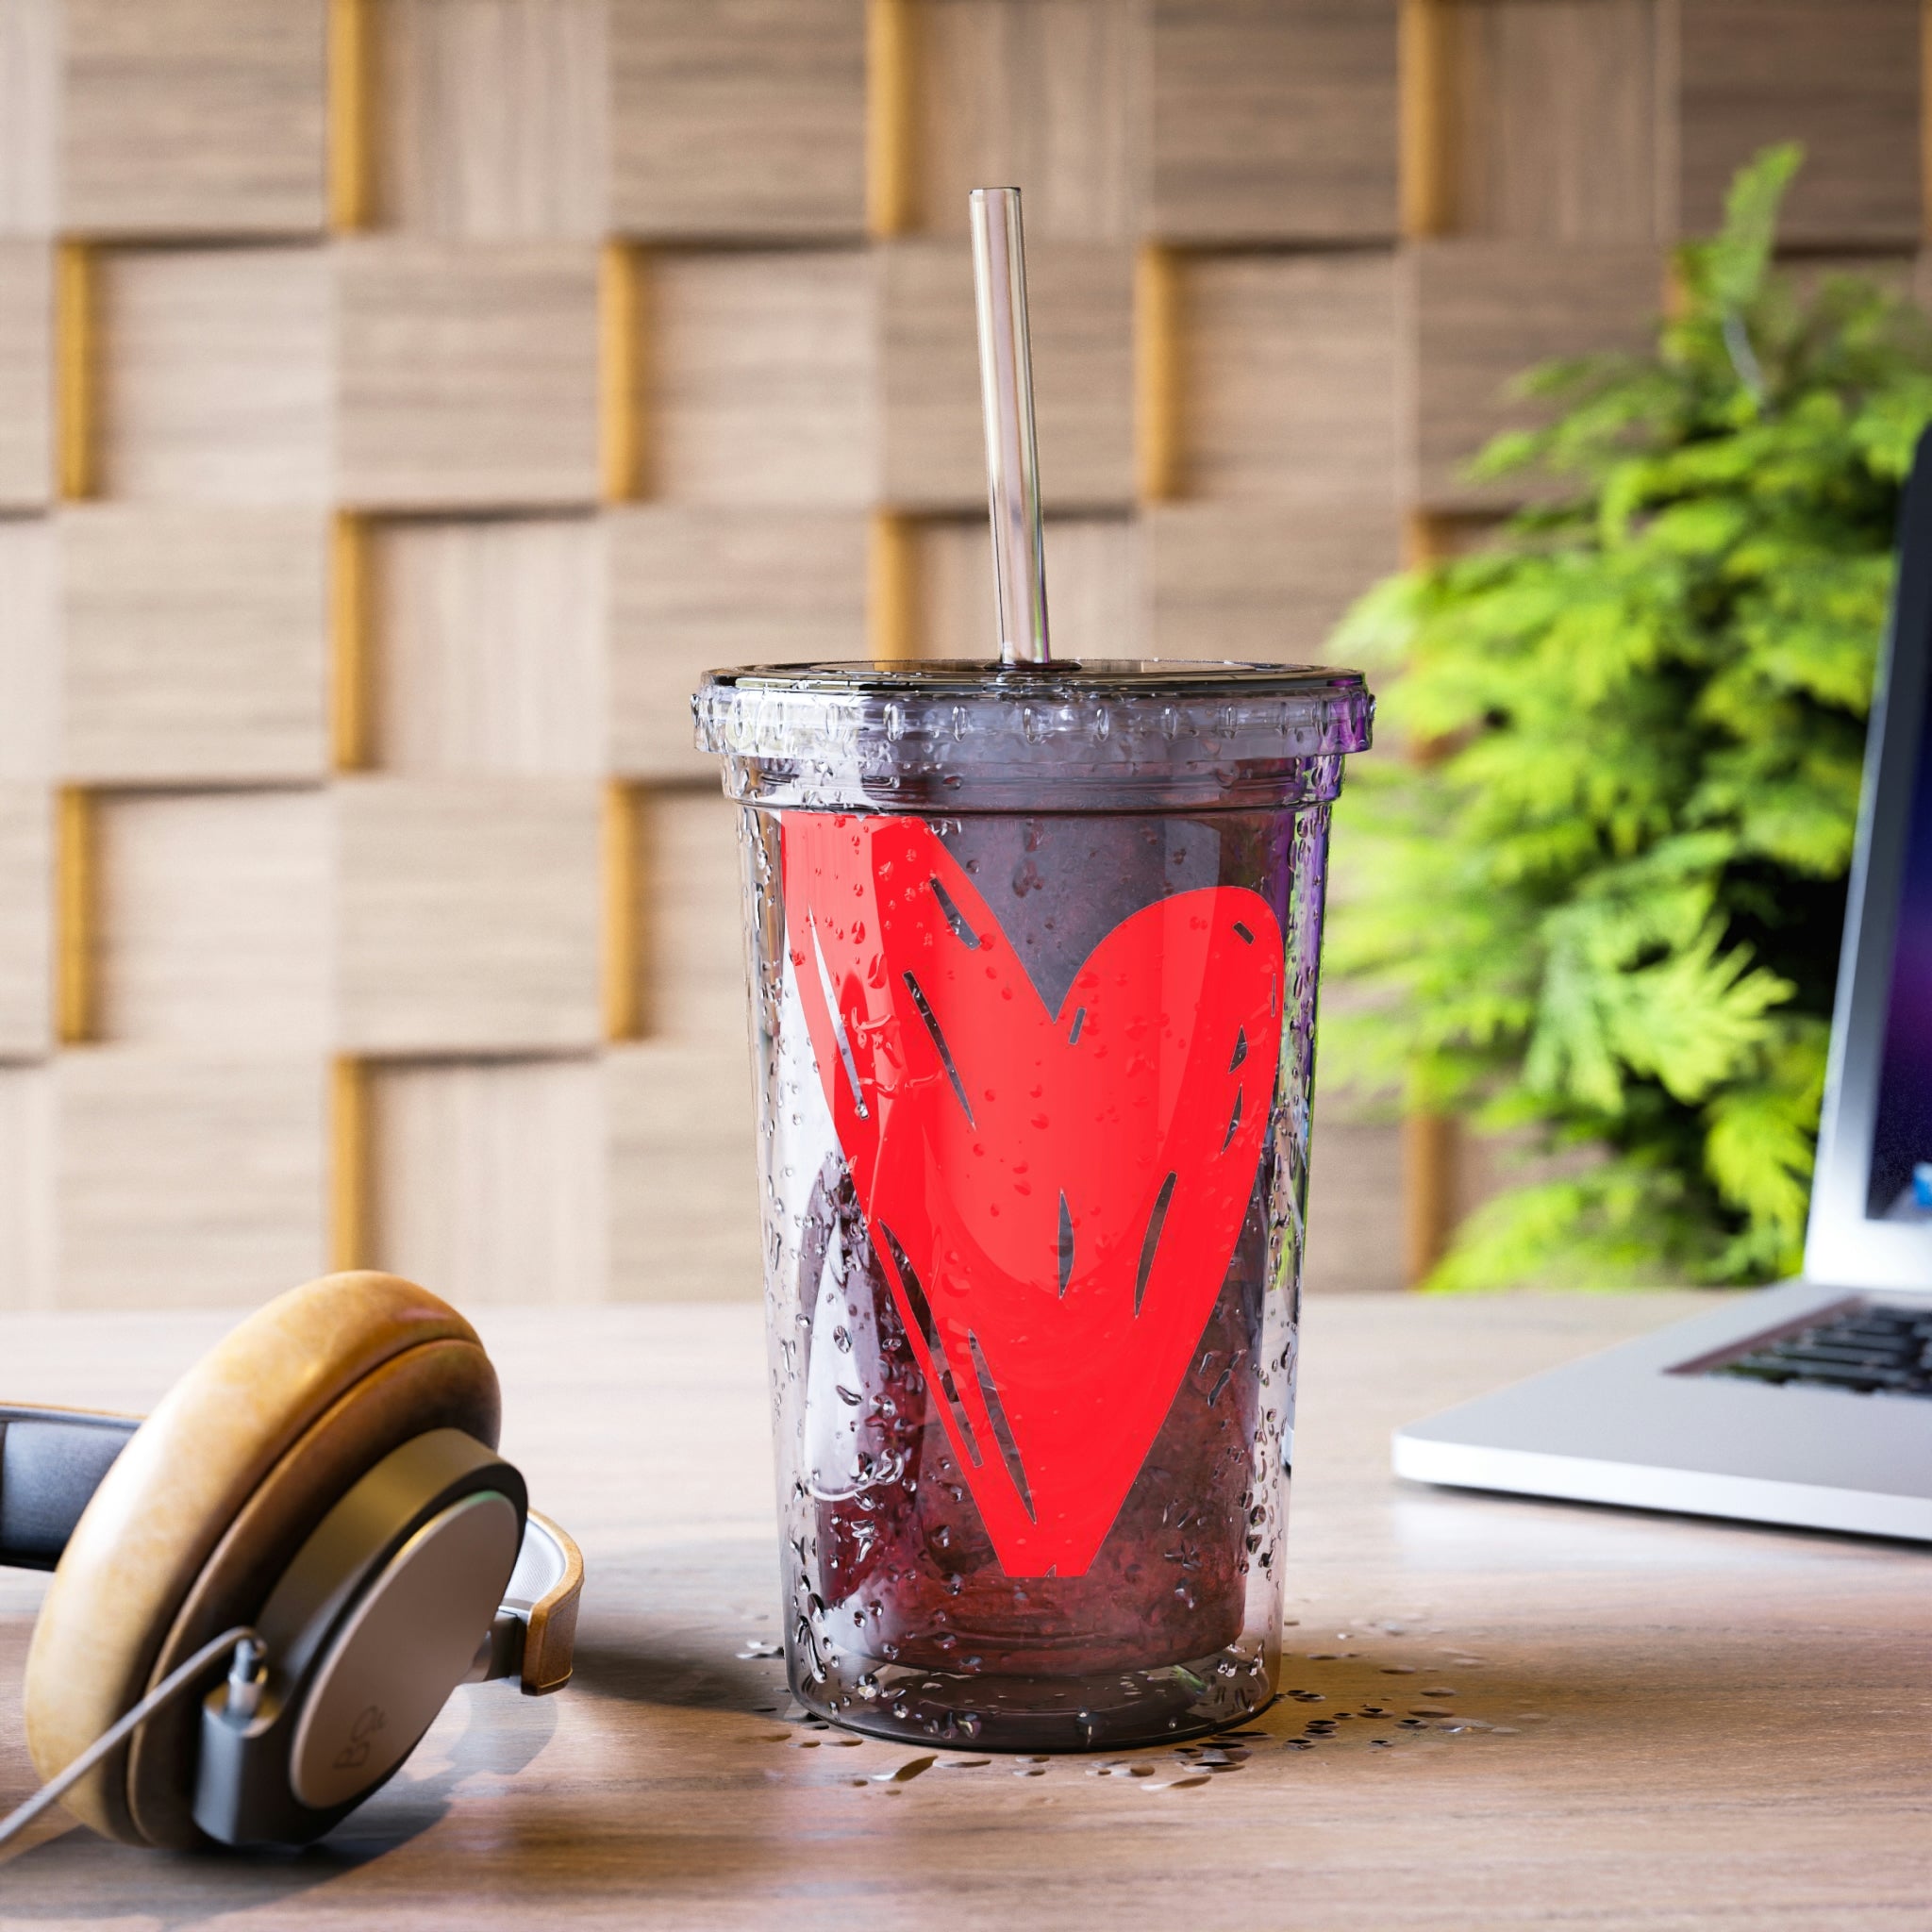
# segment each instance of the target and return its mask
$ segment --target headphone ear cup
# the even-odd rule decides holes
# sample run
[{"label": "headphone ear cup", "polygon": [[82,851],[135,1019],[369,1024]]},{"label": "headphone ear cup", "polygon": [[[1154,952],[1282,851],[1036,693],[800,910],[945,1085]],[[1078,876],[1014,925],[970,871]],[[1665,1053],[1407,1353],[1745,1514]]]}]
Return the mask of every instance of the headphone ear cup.
[{"label": "headphone ear cup", "polygon": [[[468,1322],[435,1296],[395,1276],[358,1272],[326,1277],[283,1295],[248,1318],[174,1387],[108,1472],[69,1541],[38,1621],[28,1657],[25,1694],[29,1753],[42,1778],[55,1774],[166,1674],[225,1627],[250,1620],[308,1534],[352,1482],[401,1443],[435,1428],[455,1427],[494,1447],[501,1406],[495,1374]],[[67,1796],[67,1807],[98,1832],[129,1842],[188,1848],[205,1841],[192,1820],[198,1707],[188,1698],[155,1718]]]}]

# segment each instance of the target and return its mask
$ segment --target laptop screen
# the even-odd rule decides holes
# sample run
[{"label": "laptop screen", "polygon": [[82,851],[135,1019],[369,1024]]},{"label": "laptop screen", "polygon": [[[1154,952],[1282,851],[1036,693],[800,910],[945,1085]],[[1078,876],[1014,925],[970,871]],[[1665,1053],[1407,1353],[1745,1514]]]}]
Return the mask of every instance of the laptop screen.
[{"label": "laptop screen", "polygon": [[1883,1287],[1932,1292],[1932,427],[1921,436],[1902,504],[1892,606],[1874,693],[1806,1248],[1806,1273],[1812,1279],[1860,1290]]},{"label": "laptop screen", "polygon": [[1878,1064],[1877,1094],[1866,1211],[1871,1219],[1932,1223],[1932,712],[1921,721],[1900,886],[1897,924]]}]

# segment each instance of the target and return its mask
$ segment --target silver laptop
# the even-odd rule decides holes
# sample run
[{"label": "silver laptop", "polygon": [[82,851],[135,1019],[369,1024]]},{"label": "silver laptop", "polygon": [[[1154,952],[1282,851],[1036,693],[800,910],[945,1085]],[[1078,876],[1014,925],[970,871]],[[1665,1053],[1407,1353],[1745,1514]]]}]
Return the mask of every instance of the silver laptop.
[{"label": "silver laptop", "polygon": [[1898,577],[1872,715],[1803,1276],[1760,1291],[1725,1297],[1710,1312],[1400,1429],[1392,1440],[1395,1474],[1426,1482],[1932,1541],[1932,431],[1922,439],[1901,514]]}]

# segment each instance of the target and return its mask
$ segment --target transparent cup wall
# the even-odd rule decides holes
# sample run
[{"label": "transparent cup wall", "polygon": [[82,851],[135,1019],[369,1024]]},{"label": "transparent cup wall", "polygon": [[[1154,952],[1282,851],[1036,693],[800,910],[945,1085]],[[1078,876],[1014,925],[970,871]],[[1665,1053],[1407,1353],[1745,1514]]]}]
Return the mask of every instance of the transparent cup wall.
[{"label": "transparent cup wall", "polygon": [[[1319,944],[1329,813],[1344,753],[1367,742],[1369,702],[1354,675],[1224,666],[1212,690],[1171,689],[1207,673],[1127,664],[1032,675],[1014,700],[971,667],[907,667],[883,698],[853,666],[787,688],[779,673],[718,674],[699,698],[701,741],[722,753],[741,816],[789,1676],[803,1705],[842,1724],[908,1740],[1017,1750],[1109,1747],[1189,1736],[1242,1720],[1276,1690]],[[708,688],[725,677],[766,680],[760,692]]]}]

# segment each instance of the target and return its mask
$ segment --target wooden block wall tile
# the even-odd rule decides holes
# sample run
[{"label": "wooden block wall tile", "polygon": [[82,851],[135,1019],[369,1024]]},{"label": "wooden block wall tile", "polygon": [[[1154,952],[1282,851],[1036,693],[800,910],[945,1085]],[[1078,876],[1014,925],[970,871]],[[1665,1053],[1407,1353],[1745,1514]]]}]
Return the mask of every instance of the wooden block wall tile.
[{"label": "wooden block wall tile", "polygon": [[599,859],[602,889],[600,981],[603,1009],[603,1038],[608,1041],[632,1041],[645,1036],[647,993],[644,950],[649,920],[649,882],[644,862],[643,815],[646,791],[633,781],[612,776],[602,786],[602,819]]},{"label": "wooden block wall tile", "polygon": [[61,216],[68,230],[122,234],[268,234],[321,230],[324,217],[326,0],[145,0],[132,8],[118,0],[64,0],[64,64],[61,112]]},{"label": "wooden block wall tile", "polygon": [[647,272],[650,391],[644,409],[653,441],[649,461],[656,494],[696,503],[824,508],[864,508],[874,496],[874,265],[863,251],[841,250],[761,254],[667,254],[654,258]]},{"label": "wooden block wall tile", "polygon": [[[1125,519],[1054,518],[1045,523],[1045,550],[1051,642],[1055,658],[1131,658],[1142,655],[1141,531]],[[916,525],[918,546],[916,569],[920,652],[927,658],[987,659],[997,651],[990,537],[985,516],[925,521]]]},{"label": "wooden block wall tile", "polygon": [[106,496],[209,503],[327,504],[332,494],[331,268],[321,247],[102,249],[93,264],[98,317],[97,492]]},{"label": "wooden block wall tile", "polygon": [[1345,1108],[1328,1107],[1318,1097],[1311,1138],[1310,1176],[1304,1286],[1309,1292],[1390,1291],[1404,1288],[1401,1141],[1400,1127],[1349,1118]]},{"label": "wooden block wall tile", "polygon": [[1138,658],[1147,651],[1146,602],[1143,586],[1144,538],[1138,523],[1123,519],[1057,519],[1048,524],[1045,537],[1048,577],[1055,600],[1051,621],[1058,649],[1077,658]]},{"label": "wooden block wall tile", "polygon": [[84,504],[58,512],[62,777],[84,784],[319,779],[325,772],[325,655],[328,623],[328,523],[321,510],[176,508],[151,505]]},{"label": "wooden block wall tile", "polygon": [[1405,300],[1409,305],[1407,393],[1412,400],[1411,497],[1429,508],[1476,508],[1518,499],[1534,485],[1475,485],[1463,478],[1460,469],[1492,433],[1536,420],[1534,406],[1509,400],[1504,391],[1514,378],[1544,360],[1642,345],[1659,304],[1659,264],[1656,252],[1641,248],[1546,249],[1470,240],[1417,243],[1404,255]]},{"label": "wooden block wall tile", "polygon": [[51,235],[57,226],[56,156],[58,115],[60,14],[62,0],[8,0],[0,8],[0,235]]},{"label": "wooden block wall tile", "polygon": [[1465,1136],[1461,1120],[1455,1114],[1416,1109],[1406,1112],[1401,1122],[1404,1283],[1409,1287],[1419,1287],[1448,1254],[1458,1222]]},{"label": "wooden block wall tile", "polygon": [[53,1073],[47,1066],[0,1066],[0,1309],[43,1308],[54,1300],[57,1285],[53,1233]]},{"label": "wooden block wall tile", "polygon": [[866,521],[865,654],[878,662],[895,661],[919,656],[918,619],[918,543],[920,520],[899,513],[876,510]]},{"label": "wooden block wall tile", "polygon": [[52,854],[53,918],[53,1038],[62,1047],[92,1043],[97,1037],[97,1015],[95,941],[98,895],[98,816],[96,795],[78,788],[61,787],[53,795]]},{"label": "wooden block wall tile", "polygon": [[64,1307],[254,1306],[318,1274],[325,1268],[325,1063],[315,1056],[254,1054],[243,1056],[103,1046],[64,1056],[55,1064],[55,1238],[59,1265],[58,1302]]},{"label": "wooden block wall tile", "polygon": [[933,234],[966,235],[970,190],[992,183],[1018,183],[1024,191],[1028,242],[1045,239],[1131,242],[1139,233],[1145,136],[1143,69],[1146,52],[1144,10],[1118,0],[926,0],[918,16],[913,116],[918,141],[914,175],[919,228]]},{"label": "wooden block wall tile", "polygon": [[716,780],[716,760],[693,747],[690,700],[703,670],[744,663],[863,658],[866,654],[866,520],[857,512],[783,512],[641,504],[607,513],[610,583],[610,754],[613,770],[631,777]]},{"label": "wooden block wall tile", "polygon": [[1915,0],[1679,0],[1678,218],[1684,233],[1703,233],[1718,225],[1730,177],[1759,147],[1797,140],[1806,149],[1805,164],[1790,192],[1779,229],[1784,244],[1917,243],[1922,228],[1921,92],[1923,82],[1921,9]]},{"label": "wooden block wall tile", "polygon": [[642,867],[649,898],[644,945],[647,979],[643,1021],[648,1033],[677,1042],[738,1043],[748,1053],[747,992],[741,904],[740,808],[715,791],[663,791],[645,793],[642,805]]},{"label": "wooden block wall tile", "polygon": [[[1028,248],[1030,329],[1042,495],[1052,510],[1125,507],[1133,501],[1133,258],[1125,247],[1059,243]],[[985,462],[971,263],[966,243],[910,239],[887,244],[882,251],[882,437],[885,498],[891,506],[910,509],[969,508],[986,502]]]},{"label": "wooden block wall tile", "polygon": [[609,0],[611,215],[620,232],[658,238],[858,236],[864,224],[866,108],[865,0]]},{"label": "wooden block wall tile", "polygon": [[0,510],[45,506],[51,497],[54,479],[54,425],[53,251],[47,243],[36,241],[0,239]]},{"label": "wooden block wall tile", "polygon": [[1451,44],[1447,154],[1442,156],[1450,228],[1457,233],[1570,243],[1641,243],[1664,239],[1659,202],[1660,104],[1657,97],[1660,50],[1657,0],[1441,0]]},{"label": "wooden block wall tile", "polygon": [[324,1050],[329,1039],[332,991],[332,824],[328,796],[316,791],[114,792],[94,799],[93,1036],[111,1042],[255,1051]]},{"label": "wooden block wall tile", "polygon": [[0,1060],[39,1057],[52,1047],[54,908],[53,795],[42,786],[0,782]]},{"label": "wooden block wall tile", "polygon": [[1397,227],[1397,0],[1152,0],[1151,232],[1165,240],[1205,242],[1391,238]]},{"label": "wooden block wall tile", "polygon": [[591,1047],[600,1039],[598,788],[589,781],[536,778],[417,780],[372,776],[342,779],[333,788],[339,825],[338,1045],[356,1054],[510,1053]]},{"label": "wooden block wall tile", "polygon": [[623,240],[607,240],[599,249],[598,319],[601,491],[605,503],[631,502],[646,493],[644,418],[648,319],[643,250]]},{"label": "wooden block wall tile", "polygon": [[562,1059],[479,1064],[377,1063],[370,1071],[373,1150],[378,1176],[375,1196],[375,1265],[422,1282],[462,1307],[499,1303],[588,1302],[605,1299],[608,1273],[607,1169],[604,1079],[594,1059]]},{"label": "wooden block wall tile", "polygon": [[605,1062],[609,1126],[608,1190],[611,1298],[641,1301],[755,1300],[762,1293],[760,1222],[752,1077],[747,1049],[719,1041],[695,1044],[653,1041],[611,1050]]},{"label": "wooden block wall tile", "polygon": [[592,775],[603,772],[606,729],[605,531],[591,516],[475,520],[384,519],[373,524],[373,605],[375,763],[391,772],[423,776],[475,774]]},{"label": "wooden block wall tile", "polygon": [[1183,495],[1320,506],[1391,506],[1397,496],[1397,325],[1394,266],[1388,255],[1353,253],[1302,256],[1208,256],[1181,265],[1179,480]]},{"label": "wooden block wall tile", "polygon": [[55,773],[58,679],[56,542],[51,517],[0,518],[0,783],[22,780],[52,781]]},{"label": "wooden block wall tile", "polygon": [[1393,506],[1283,510],[1263,505],[1218,504],[1159,504],[1142,514],[1141,540],[1147,557],[1149,620],[1155,656],[1320,662],[1327,658],[1329,634],[1357,597],[1402,563],[1399,521]]},{"label": "wooden block wall tile", "polygon": [[384,0],[379,12],[372,140],[375,221],[382,226],[461,238],[598,237],[604,232],[607,163],[606,0]]},{"label": "wooden block wall tile", "polygon": [[481,508],[593,505],[599,496],[597,252],[591,245],[560,242],[460,243],[386,238],[352,238],[340,249],[340,490],[343,501],[358,508]]},{"label": "wooden block wall tile", "polygon": [[[912,626],[917,655],[930,658],[985,658],[998,648],[989,536],[985,520],[962,515],[910,522],[913,542],[912,588],[914,614]],[[1051,641],[1055,656],[1076,655],[1065,646],[1061,636],[1059,581],[1049,555],[1047,575]]]},{"label": "wooden block wall tile", "polygon": [[333,772],[367,771],[375,762],[375,705],[377,673],[375,661],[372,519],[355,512],[338,511],[329,518],[327,694],[329,763]]}]

